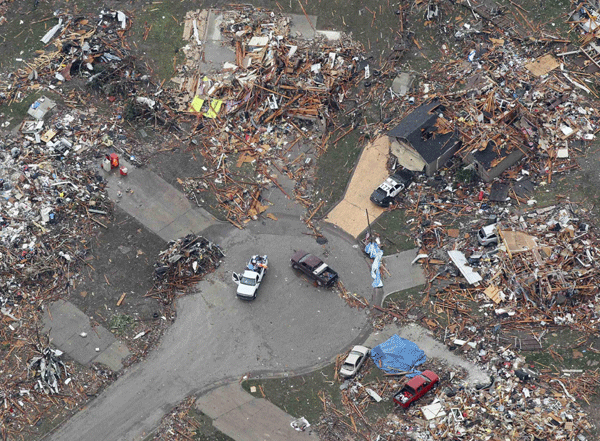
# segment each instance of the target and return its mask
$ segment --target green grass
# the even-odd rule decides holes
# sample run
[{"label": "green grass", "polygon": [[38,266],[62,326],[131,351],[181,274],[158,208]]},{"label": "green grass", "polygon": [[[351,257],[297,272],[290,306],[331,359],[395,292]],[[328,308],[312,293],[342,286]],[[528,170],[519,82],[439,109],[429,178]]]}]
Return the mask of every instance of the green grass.
[{"label": "green grass", "polygon": [[[541,25],[547,30],[549,34],[562,38],[571,39],[576,39],[577,33],[569,34],[571,27],[567,22],[567,15],[574,9],[569,0],[521,0],[517,2],[506,0],[498,0],[498,4],[502,5],[513,11],[515,15],[509,14],[509,17],[516,17],[520,23],[524,23],[523,15],[535,27]],[[514,7],[517,3],[521,8]],[[525,29],[530,29],[525,23]]]},{"label": "green grass", "polygon": [[9,21],[0,26],[0,43],[2,43],[2,58],[0,61],[0,69],[5,72],[17,68],[26,68],[24,61],[16,61],[17,58],[27,61],[36,57],[35,50],[44,50],[44,45],[40,40],[48,30],[58,23],[58,19],[53,16],[54,6],[48,2],[40,2],[38,7],[33,11],[33,1],[30,2],[21,2],[20,8],[18,8],[18,13],[13,16],[8,16]]},{"label": "green grass", "polygon": [[404,209],[396,209],[391,211],[385,212],[375,220],[371,221],[371,228],[372,232],[375,236],[379,236],[384,255],[389,255],[415,248],[414,241],[411,234],[410,227],[407,223],[407,217]]},{"label": "green grass", "polygon": [[[194,4],[178,1],[156,1],[145,5],[134,17],[129,39],[132,43],[132,47],[142,52],[144,59],[148,60],[148,65],[158,80],[169,80],[175,73],[174,66],[182,63],[185,57],[181,49],[185,44],[182,38],[185,14],[189,10],[201,9],[204,2]],[[143,38],[146,28],[152,26],[144,42]]]},{"label": "green grass", "polygon": [[413,304],[420,305],[425,296],[423,290],[425,285],[422,285],[410,288],[405,290],[393,293],[387,296],[384,300],[383,304],[383,308],[388,308],[394,304],[399,305],[403,305],[407,306]]},{"label": "green grass", "polygon": [[[305,417],[311,425],[316,425],[319,420],[323,406],[318,396],[318,392],[322,390],[327,392],[335,402],[340,402],[340,396],[339,383],[334,382],[334,365],[330,364],[324,368],[305,375],[275,379],[251,379],[243,382],[241,386],[255,397],[262,398],[261,387],[266,399],[296,418]],[[250,392],[252,386],[256,387],[256,392]]]},{"label": "green grass", "polygon": [[[346,413],[342,404],[340,387],[342,381],[334,379],[335,364],[331,364],[324,368],[305,375],[275,379],[253,379],[242,382],[242,387],[255,397],[262,398],[261,387],[266,399],[295,418],[305,417],[312,426],[316,426],[321,418],[323,410],[323,403],[319,395],[328,397],[336,408],[341,412]],[[372,424],[378,419],[390,414],[395,408],[390,394],[386,394],[381,402],[367,401],[361,408],[368,421]],[[363,386],[375,389],[378,383],[387,379],[379,369],[368,359],[359,372],[358,379]],[[251,386],[256,387],[256,392],[250,393]]]},{"label": "green grass", "polygon": [[326,152],[320,157],[317,163],[315,190],[315,197],[326,201],[321,210],[317,213],[317,217],[327,212],[338,202],[342,199],[353,170],[363,147],[359,143],[359,139],[360,135],[356,129],[343,138],[336,144],[330,145]]}]

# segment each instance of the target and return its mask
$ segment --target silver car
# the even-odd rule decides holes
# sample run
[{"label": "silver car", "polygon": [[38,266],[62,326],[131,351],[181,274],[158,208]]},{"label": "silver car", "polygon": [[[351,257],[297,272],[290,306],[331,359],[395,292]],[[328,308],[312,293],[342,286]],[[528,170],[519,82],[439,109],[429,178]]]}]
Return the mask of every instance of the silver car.
[{"label": "silver car", "polygon": [[370,349],[364,346],[357,345],[353,347],[343,364],[340,370],[340,375],[343,377],[353,377],[358,371],[362,365],[368,357],[370,353]]}]

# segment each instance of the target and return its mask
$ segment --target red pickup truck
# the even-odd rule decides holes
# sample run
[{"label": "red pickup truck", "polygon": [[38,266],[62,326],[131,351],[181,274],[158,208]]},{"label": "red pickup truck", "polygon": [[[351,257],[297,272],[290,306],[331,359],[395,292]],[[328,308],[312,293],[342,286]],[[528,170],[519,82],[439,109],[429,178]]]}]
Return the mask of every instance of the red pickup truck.
[{"label": "red pickup truck", "polygon": [[439,383],[439,377],[433,372],[429,370],[425,370],[420,374],[410,379],[398,393],[393,396],[393,401],[406,409],[432,389]]}]

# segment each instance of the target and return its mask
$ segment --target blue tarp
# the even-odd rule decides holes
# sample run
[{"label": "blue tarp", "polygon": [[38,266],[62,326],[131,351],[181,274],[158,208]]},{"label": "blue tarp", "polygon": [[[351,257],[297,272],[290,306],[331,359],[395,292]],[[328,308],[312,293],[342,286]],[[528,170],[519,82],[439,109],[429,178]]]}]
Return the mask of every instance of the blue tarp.
[{"label": "blue tarp", "polygon": [[372,288],[378,288],[384,286],[381,279],[380,268],[381,262],[383,255],[383,251],[381,250],[376,242],[370,242],[366,245],[365,252],[374,260],[372,266],[371,275],[374,280],[372,284]]},{"label": "blue tarp", "polygon": [[387,373],[412,372],[406,376],[410,378],[421,373],[414,368],[420,365],[426,361],[426,355],[415,343],[402,338],[395,334],[390,337],[387,341],[377,346],[371,350],[371,357],[377,367]]}]

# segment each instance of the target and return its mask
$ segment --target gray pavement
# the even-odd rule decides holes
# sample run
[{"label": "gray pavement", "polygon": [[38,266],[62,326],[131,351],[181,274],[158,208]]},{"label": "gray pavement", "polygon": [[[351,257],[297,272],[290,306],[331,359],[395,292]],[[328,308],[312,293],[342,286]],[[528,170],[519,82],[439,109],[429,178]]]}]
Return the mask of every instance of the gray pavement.
[{"label": "gray pavement", "polygon": [[418,254],[418,249],[417,248],[384,257],[382,261],[385,267],[382,271],[383,290],[384,298],[388,295],[393,293],[417,286],[424,285],[426,281],[422,270],[419,264],[413,264],[411,263]]},{"label": "gray pavement", "polygon": [[130,353],[126,346],[115,338],[113,334],[105,328],[99,325],[93,327],[88,317],[73,304],[64,300],[60,300],[51,304],[46,310],[43,317],[43,333],[49,333],[52,344],[82,365],[88,365],[95,362],[99,362],[107,366],[114,371],[118,371],[123,367],[122,362]]},{"label": "gray pavement", "polygon": [[[292,438],[297,435],[306,437],[306,433],[287,434],[292,417],[261,399],[256,399],[239,388],[238,379],[249,372],[254,376],[292,375],[311,371],[330,362],[336,355],[355,344],[364,342],[370,331],[367,312],[351,308],[331,290],[319,288],[289,267],[289,257],[295,249],[304,249],[322,257],[339,272],[346,288],[356,294],[373,299],[369,261],[354,239],[335,226],[324,224],[322,231],[328,243],[320,245],[308,234],[301,219],[304,209],[291,201],[274,185],[264,193],[271,206],[268,211],[276,215],[277,221],[266,218],[248,224],[246,229],[239,230],[227,224],[206,221],[207,227],[202,233],[223,247],[227,254],[220,268],[199,284],[195,293],[177,301],[178,317],[158,348],[143,362],[128,368],[118,380],[48,438],[61,441],[90,440],[141,440],[153,431],[164,414],[191,393],[198,393],[202,404],[234,399],[244,405],[223,413],[204,407],[215,416],[216,427],[238,441]],[[113,176],[109,194],[149,229],[167,231],[156,226],[156,207],[148,200],[168,195],[176,207],[184,196],[172,187],[168,188],[150,171],[138,168],[133,175],[124,178]],[[65,303],[66,313],[51,315],[55,344],[85,363],[90,361],[90,349],[107,347],[106,356],[110,355],[110,345],[90,346],[78,335],[88,317]],[[255,302],[244,302],[235,298],[230,272],[241,270],[249,255],[268,253],[271,266]],[[387,293],[423,283],[421,268],[409,266],[415,254],[415,250],[386,258],[386,266],[392,276],[385,280]],[[116,182],[123,186],[133,176],[135,203],[116,194]],[[161,223],[171,225],[181,219],[180,210],[159,211]],[[200,392],[230,381],[239,389],[226,388],[214,389],[206,399]],[[280,184],[289,193],[294,183],[281,177]],[[256,425],[251,415],[263,423]],[[158,185],[165,190],[156,192]]]},{"label": "gray pavement", "polygon": [[121,176],[117,168],[109,172],[102,172],[108,183],[107,191],[110,199],[116,202],[118,206],[164,240],[168,241],[179,238],[191,233],[198,233],[219,222],[210,213],[192,205],[185,195],[150,170],[138,168],[121,159],[121,164],[128,168],[127,176]]},{"label": "gray pavement", "polygon": [[303,432],[293,429],[290,424],[295,419],[265,399],[252,396],[243,390],[239,384],[235,382],[218,388],[200,397],[196,403],[196,408],[211,418],[215,427],[223,433],[235,440],[242,441],[255,441],[278,440],[297,441],[318,440],[318,436],[309,428]]},{"label": "gray pavement", "polygon": [[[167,332],[158,348],[142,363],[129,367],[117,381],[48,438],[61,441],[142,440],[153,431],[164,414],[190,394],[207,390],[214,385],[234,381],[251,372],[253,376],[292,375],[310,371],[331,361],[337,354],[366,337],[370,329],[367,312],[349,307],[334,291],[318,288],[290,268],[289,257],[295,249],[301,248],[323,257],[339,271],[347,288],[360,295],[368,296],[372,291],[368,267],[361,252],[354,243],[343,240],[331,240],[324,246],[317,244],[312,236],[304,234],[306,227],[297,215],[273,211],[279,220],[261,219],[241,230],[225,225],[213,225],[204,234],[222,245],[228,255],[219,269],[197,285],[196,293],[179,299],[177,303],[178,318]],[[231,281],[231,271],[240,271],[249,256],[258,252],[268,254],[271,265],[255,302],[244,302],[235,298],[235,286]],[[274,425],[269,429],[273,434],[289,426],[290,417],[277,412],[270,417]],[[238,430],[240,441],[256,439],[242,433],[238,423],[224,418],[220,422],[220,430]],[[264,402],[256,400],[243,412],[267,412]]]}]

